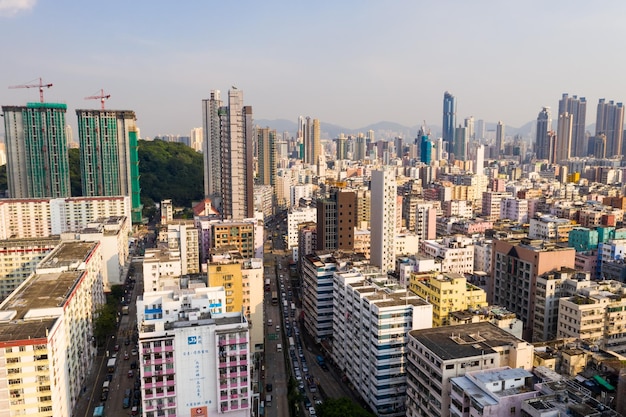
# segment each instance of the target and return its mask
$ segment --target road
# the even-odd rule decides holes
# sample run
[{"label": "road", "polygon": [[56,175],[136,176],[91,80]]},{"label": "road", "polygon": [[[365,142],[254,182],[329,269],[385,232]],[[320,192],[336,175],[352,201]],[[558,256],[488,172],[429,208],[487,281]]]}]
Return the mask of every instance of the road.
[{"label": "road", "polygon": [[[139,363],[138,356],[131,355],[134,344],[132,337],[136,326],[136,297],[143,292],[143,281],[139,272],[135,275],[136,281],[133,290],[129,284],[127,288],[130,295],[128,315],[120,315],[120,320],[115,335],[108,339],[105,345],[99,349],[90,374],[85,386],[86,391],[79,400],[73,411],[73,416],[86,417],[91,417],[95,407],[101,404],[105,404],[105,416],[124,416],[131,415],[131,408],[124,409],[122,405],[125,389],[133,389],[134,378],[128,378],[128,371],[133,360]],[[107,400],[101,402],[102,387],[107,375],[107,361],[115,353],[114,348],[116,344],[120,346],[117,355],[116,368],[111,381]],[[141,264],[135,264],[135,271],[141,271]],[[124,360],[124,352],[128,352],[129,360]],[[128,337],[129,345],[124,344]]]}]

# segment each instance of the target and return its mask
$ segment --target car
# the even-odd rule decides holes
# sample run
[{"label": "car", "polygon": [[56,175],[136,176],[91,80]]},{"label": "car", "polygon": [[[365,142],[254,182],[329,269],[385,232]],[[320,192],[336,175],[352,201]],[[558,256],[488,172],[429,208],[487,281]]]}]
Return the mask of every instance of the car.
[{"label": "car", "polygon": [[136,416],[134,415],[138,415],[139,411],[138,410],[138,406],[133,406],[133,408],[131,410],[131,415]]},{"label": "car", "polygon": [[135,389],[134,394],[133,393],[134,397],[134,398],[139,399],[141,398],[141,391],[139,389]]},{"label": "car", "polygon": [[268,392],[272,392],[273,387],[271,383],[267,383],[269,384],[266,384],[266,391]]},{"label": "car", "polygon": [[117,344],[114,346],[114,350],[115,352],[119,351],[119,347],[120,348],[119,344]]},{"label": "car", "polygon": [[138,350],[135,348],[133,348],[131,352],[132,355],[136,355],[138,354]]},{"label": "car", "polygon": [[128,397],[124,397],[123,402],[123,408],[125,409],[130,408],[130,398]]},{"label": "car", "polygon": [[108,391],[103,391],[101,394],[101,398],[100,396],[101,401],[106,401],[108,398]]},{"label": "car", "polygon": [[128,352],[124,352],[124,360],[128,360],[129,359],[129,355]]},{"label": "car", "polygon": [[128,339],[125,339],[124,343],[126,346],[130,345],[130,339],[126,338]]},{"label": "car", "polygon": [[308,372],[308,368],[304,362],[302,365],[302,371],[306,373]]},{"label": "car", "polygon": [[308,408],[312,406],[312,404],[310,400],[307,395],[307,397],[305,397],[304,402],[305,407]]},{"label": "car", "polygon": [[316,412],[314,407],[309,407],[308,409],[310,416],[316,416]]},{"label": "car", "polygon": [[113,378],[113,374],[107,374],[106,379],[107,381],[111,382]]},{"label": "car", "polygon": [[134,372],[133,370],[129,370],[128,373],[128,378],[133,378],[134,376]]},{"label": "car", "polygon": [[139,389],[141,385],[141,382],[136,380],[134,383],[134,389]]},{"label": "car", "polygon": [[129,389],[125,389],[124,394],[125,397],[130,397],[132,394],[132,390],[128,388]]},{"label": "car", "polygon": [[133,361],[130,366],[131,369],[136,369],[137,367],[137,361]]},{"label": "car", "polygon": [[139,406],[140,400],[139,398],[133,398],[132,403],[133,406]]}]

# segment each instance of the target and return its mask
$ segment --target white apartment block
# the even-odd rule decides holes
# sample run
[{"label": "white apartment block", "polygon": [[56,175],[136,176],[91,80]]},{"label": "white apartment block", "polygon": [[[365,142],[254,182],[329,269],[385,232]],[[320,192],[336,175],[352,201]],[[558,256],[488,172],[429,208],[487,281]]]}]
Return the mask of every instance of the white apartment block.
[{"label": "white apartment block", "polygon": [[553,242],[567,242],[569,238],[569,233],[573,228],[573,223],[568,219],[564,219],[549,215],[541,215],[537,214],[530,219],[530,225],[528,235],[528,239],[538,239]]},{"label": "white apartment block", "polygon": [[19,239],[14,239],[0,240],[0,301],[6,298],[34,272],[39,262],[45,258],[60,242],[59,236],[48,236],[50,237]]},{"label": "white apartment block", "polygon": [[493,244],[492,240],[488,239],[481,239],[474,242],[474,271],[481,271],[490,274],[492,269],[492,252]]},{"label": "white apartment block", "polygon": [[492,221],[497,220],[500,215],[501,199],[512,197],[510,193],[506,192],[487,191],[482,193],[482,204],[481,208],[482,212],[482,216],[485,220]]},{"label": "white apartment block", "polygon": [[317,253],[302,256],[302,307],[305,313],[304,318],[306,330],[318,341],[328,338],[332,336],[333,318],[333,275],[338,268],[338,263],[331,253]]},{"label": "white apartment block", "polygon": [[99,243],[69,242],[60,244],[39,264],[36,273],[32,275],[0,305],[0,388],[0,413],[4,416],[36,415],[42,417],[71,416],[96,356],[96,348],[93,342],[93,323],[97,310],[104,302],[102,276],[100,272],[103,268]]},{"label": "white apartment block", "polygon": [[617,260],[626,260],[626,239],[613,239],[605,243],[599,243],[598,248],[598,262],[609,262]]},{"label": "white apartment block", "polygon": [[515,222],[522,223],[527,223],[529,218],[528,215],[528,200],[509,197],[501,199],[500,205],[500,219],[509,219]]},{"label": "white apartment block", "polygon": [[289,248],[293,248],[298,246],[298,237],[299,225],[303,223],[313,222],[317,222],[317,209],[314,207],[303,207],[290,210],[287,216],[288,239],[287,246]]},{"label": "white apartment block", "polygon": [[160,202],[160,211],[161,217],[160,221],[161,225],[166,225],[173,221],[174,209],[173,203],[171,199],[165,199]]},{"label": "white apartment block", "polygon": [[394,270],[395,262],[395,249],[394,240],[396,236],[397,214],[398,214],[396,209],[398,197],[395,171],[386,166],[381,171],[372,171],[371,176],[371,247],[370,258],[372,265],[378,266],[384,271]]},{"label": "white apartment block", "polygon": [[290,193],[290,207],[299,207],[300,203],[300,199],[304,198],[305,199],[311,199],[313,192],[313,184],[299,184],[291,186]]},{"label": "white apartment block", "polygon": [[129,258],[129,236],[131,227],[129,218],[121,216],[122,217],[110,217],[106,219],[100,219],[75,232],[66,232],[61,235],[62,240],[71,240],[95,242],[100,242],[103,261],[105,268],[103,271],[103,280],[106,293],[111,290],[112,285],[120,285],[124,283],[124,269]]},{"label": "white apartment block", "polygon": [[253,363],[250,357],[249,325],[242,313],[224,313],[225,292],[223,287],[210,287],[184,291],[168,291],[145,293],[137,302],[137,318],[139,333],[142,406],[144,417],[194,415],[222,415],[236,417],[248,417],[251,413],[251,371]]},{"label": "white apartment block", "polygon": [[170,221],[167,226],[167,243],[168,247],[174,254],[178,253],[181,260],[181,275],[197,274],[200,273],[199,244],[199,231],[192,221],[185,222],[179,221],[174,222]]},{"label": "white apartment block", "polygon": [[472,201],[462,200],[451,200],[449,201],[443,201],[441,204],[443,213],[445,217],[455,217],[465,219],[471,219],[474,215],[473,210],[473,206]]},{"label": "white apartment block", "polygon": [[577,271],[573,269],[565,268],[561,268],[561,270],[547,273],[537,277],[534,290],[535,297],[532,341],[537,342],[554,340],[557,338],[557,334],[559,315],[559,304],[561,299],[575,295],[579,291],[592,285],[591,276],[590,272]]},{"label": "white apartment block", "polygon": [[574,338],[588,341],[593,344],[597,344],[602,349],[622,354],[626,352],[626,286],[619,281],[607,281],[592,282],[588,287],[580,289],[574,296],[559,299],[558,313],[557,338]]},{"label": "white apartment block", "polygon": [[394,250],[396,256],[415,254],[419,252],[420,246],[420,237],[413,233],[403,233],[401,234],[397,234],[394,240],[395,249]]},{"label": "white apartment block", "polygon": [[0,199],[0,239],[43,237],[60,234],[68,231],[77,230],[100,218],[120,216],[125,216],[130,219],[130,197],[82,197],[47,199]]},{"label": "white apartment block", "polygon": [[144,292],[156,291],[160,291],[168,289],[180,288],[180,278],[182,274],[182,264],[180,256],[168,250],[154,249],[146,249],[142,265]]},{"label": "white apartment block", "polygon": [[408,339],[408,331],[417,329],[430,328],[432,324],[432,305],[400,286],[386,285],[387,276],[378,274],[371,278],[356,270],[346,272],[335,272],[333,279],[333,360],[345,374],[352,384],[376,414],[392,417],[400,417],[405,415],[406,385],[406,347]]},{"label": "white apartment block", "polygon": [[420,253],[435,258],[441,262],[441,272],[445,272],[468,273],[474,271],[474,247],[472,239],[461,235],[457,235],[450,237],[446,237],[440,240],[429,240],[422,242]]},{"label": "white apartment block", "polygon": [[482,322],[455,326],[445,326],[436,328],[410,331],[407,358],[407,388],[406,417],[424,416],[441,417],[458,416],[458,413],[451,414],[451,379],[462,376],[469,372],[504,367],[519,368],[531,371],[533,364],[533,346],[490,323]]},{"label": "white apartment block", "polygon": [[539,396],[541,392],[533,390],[533,374],[526,369],[515,369],[508,367],[469,372],[462,376],[451,379],[451,396],[450,415],[466,417],[473,416],[491,417],[512,416],[521,416],[521,406],[524,401]]}]

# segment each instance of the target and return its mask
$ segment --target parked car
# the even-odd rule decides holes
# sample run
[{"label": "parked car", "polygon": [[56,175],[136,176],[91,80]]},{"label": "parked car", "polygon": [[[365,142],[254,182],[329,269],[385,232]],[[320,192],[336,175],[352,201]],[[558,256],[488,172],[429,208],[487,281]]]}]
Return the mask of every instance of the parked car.
[{"label": "parked car", "polygon": [[271,392],[273,388],[272,384],[271,383],[267,383],[269,384],[266,384],[266,390],[267,392]]},{"label": "parked car", "polygon": [[128,378],[133,378],[134,376],[134,372],[133,370],[129,370],[128,373]]},{"label": "parked car", "polygon": [[100,396],[101,401],[106,401],[108,398],[108,391],[103,391],[101,394],[101,398]]}]

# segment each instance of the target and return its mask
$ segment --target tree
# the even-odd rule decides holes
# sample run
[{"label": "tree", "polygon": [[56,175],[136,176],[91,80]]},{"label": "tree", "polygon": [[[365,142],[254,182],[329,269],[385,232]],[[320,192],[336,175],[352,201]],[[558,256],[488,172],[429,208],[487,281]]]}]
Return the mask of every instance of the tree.
[{"label": "tree", "polygon": [[375,417],[373,414],[355,404],[348,398],[343,397],[338,399],[327,398],[321,405],[316,406],[317,416],[322,417]]},{"label": "tree", "polygon": [[81,174],[80,165],[80,150],[77,148],[69,148],[68,151],[68,160],[69,164],[70,178],[71,196],[76,197],[82,196]]},{"label": "tree", "polygon": [[116,325],[117,318],[115,308],[109,304],[104,304],[98,309],[97,313],[97,317],[94,322],[94,335],[99,345],[103,344],[107,337],[114,332]]}]

